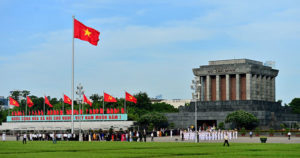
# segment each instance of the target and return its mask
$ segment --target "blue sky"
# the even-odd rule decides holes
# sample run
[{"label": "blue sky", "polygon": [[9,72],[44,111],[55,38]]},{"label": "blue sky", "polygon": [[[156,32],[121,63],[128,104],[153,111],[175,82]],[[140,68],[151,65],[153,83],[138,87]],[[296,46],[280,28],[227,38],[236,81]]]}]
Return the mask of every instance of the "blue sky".
[{"label": "blue sky", "polygon": [[211,60],[246,58],[263,61],[276,61],[276,69],[280,70],[276,82],[276,93],[277,99],[282,99],[284,103],[288,103],[295,97],[300,97],[300,86],[299,82],[300,74],[300,52],[300,1],[274,1],[270,0],[262,1],[237,1],[189,0],[185,1],[177,0],[153,0],[145,1],[123,0],[88,0],[84,1],[68,0],[30,0],[26,1],[8,0],[0,0],[1,37],[0,42],[0,96],[8,96],[10,90],[23,89],[30,90],[32,94],[40,96],[45,95],[60,97],[64,93],[71,96],[72,15],[75,15],[77,19],[88,26],[95,28],[101,32],[99,46],[95,47],[86,42],[75,39],[75,84],[82,83],[87,95],[105,92],[117,97],[123,97],[125,90],[131,93],[147,92],[151,98],[161,94],[167,99],[187,99],[191,98],[190,84],[193,77],[192,69],[207,64]]}]

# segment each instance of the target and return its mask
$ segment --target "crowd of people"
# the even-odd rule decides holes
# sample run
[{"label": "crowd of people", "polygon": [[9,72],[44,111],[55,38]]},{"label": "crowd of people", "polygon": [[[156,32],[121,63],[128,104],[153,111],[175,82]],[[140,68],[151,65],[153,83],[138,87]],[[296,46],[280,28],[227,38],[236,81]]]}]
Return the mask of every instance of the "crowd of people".
[{"label": "crowd of people", "polygon": [[184,130],[186,131],[181,131],[181,136],[182,140],[195,140],[197,134],[199,142],[200,141],[206,141],[219,140],[223,140],[225,136],[226,135],[227,135],[229,140],[233,139],[237,139],[238,135],[238,134],[237,130],[202,130],[201,132],[201,130],[196,133],[195,131],[189,130]]}]

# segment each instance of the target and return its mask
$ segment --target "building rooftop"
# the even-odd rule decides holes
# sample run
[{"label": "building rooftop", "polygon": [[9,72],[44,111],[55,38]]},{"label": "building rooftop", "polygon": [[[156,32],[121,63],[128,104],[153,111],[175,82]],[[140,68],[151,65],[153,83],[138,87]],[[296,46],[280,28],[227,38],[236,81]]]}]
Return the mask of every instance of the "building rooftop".
[{"label": "building rooftop", "polygon": [[232,64],[239,64],[246,63],[259,65],[263,65],[263,63],[262,62],[248,59],[231,59],[229,60],[223,60],[209,61],[209,65],[217,65]]}]

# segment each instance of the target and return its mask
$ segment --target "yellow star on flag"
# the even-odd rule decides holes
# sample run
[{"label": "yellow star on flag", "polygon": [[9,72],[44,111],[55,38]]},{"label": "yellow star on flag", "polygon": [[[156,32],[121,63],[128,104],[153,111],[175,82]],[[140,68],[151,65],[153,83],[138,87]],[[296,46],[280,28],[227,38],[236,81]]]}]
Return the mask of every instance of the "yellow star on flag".
[{"label": "yellow star on flag", "polygon": [[133,99],[132,96],[129,96],[129,99]]},{"label": "yellow star on flag", "polygon": [[87,28],[85,31],[84,29],[85,35],[86,37],[86,35],[89,36],[91,35],[91,33]]},{"label": "yellow star on flag", "polygon": [[108,99],[111,100],[112,100],[112,97],[110,95]]},{"label": "yellow star on flag", "polygon": [[13,100],[13,104],[16,104],[15,100],[14,102]]}]

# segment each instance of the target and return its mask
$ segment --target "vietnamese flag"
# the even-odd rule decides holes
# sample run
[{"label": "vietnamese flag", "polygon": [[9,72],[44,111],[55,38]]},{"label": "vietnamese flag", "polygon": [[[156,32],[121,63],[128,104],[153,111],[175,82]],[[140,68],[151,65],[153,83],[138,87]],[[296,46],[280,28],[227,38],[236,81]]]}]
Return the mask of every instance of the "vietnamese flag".
[{"label": "vietnamese flag", "polygon": [[44,115],[44,113],[45,112],[41,111],[41,115]]},{"label": "vietnamese flag", "polygon": [[114,113],[117,114],[118,112],[116,108],[114,108]]},{"label": "vietnamese flag", "polygon": [[49,107],[53,107],[47,97],[45,95],[45,105],[46,103]]},{"label": "vietnamese flag", "polygon": [[124,114],[125,113],[124,108],[121,108],[121,113]]},{"label": "vietnamese flag", "polygon": [[114,112],[113,108],[110,108],[110,113],[113,114],[114,114]]},{"label": "vietnamese flag", "polygon": [[15,100],[13,98],[9,97],[9,104],[12,105],[19,107],[19,103]]},{"label": "vietnamese flag", "polygon": [[117,100],[115,98],[110,95],[106,93],[104,93],[104,102],[117,102]]},{"label": "vietnamese flag", "polygon": [[137,99],[133,96],[127,92],[125,92],[125,100],[130,102],[137,103]]},{"label": "vietnamese flag", "polygon": [[41,115],[40,110],[38,110],[38,115]]},{"label": "vietnamese flag", "polygon": [[82,101],[90,105],[91,106],[92,106],[92,102],[89,100],[88,99],[85,95],[86,94],[83,94],[83,95],[84,100]]},{"label": "vietnamese flag", "polygon": [[107,114],[110,114],[110,110],[111,109],[107,108]]},{"label": "vietnamese flag", "polygon": [[85,25],[78,21],[79,20],[74,19],[74,38],[76,38],[80,39],[84,41],[87,41],[91,44],[97,46],[99,39],[100,32],[90,27],[85,26]]},{"label": "vietnamese flag", "polygon": [[28,95],[27,98],[27,103],[28,107],[32,107],[34,105],[32,101]]},{"label": "vietnamese flag", "polygon": [[64,103],[71,105],[72,105],[72,101],[68,96],[64,95]]},{"label": "vietnamese flag", "polygon": [[100,114],[103,114],[103,108],[100,108]]}]

